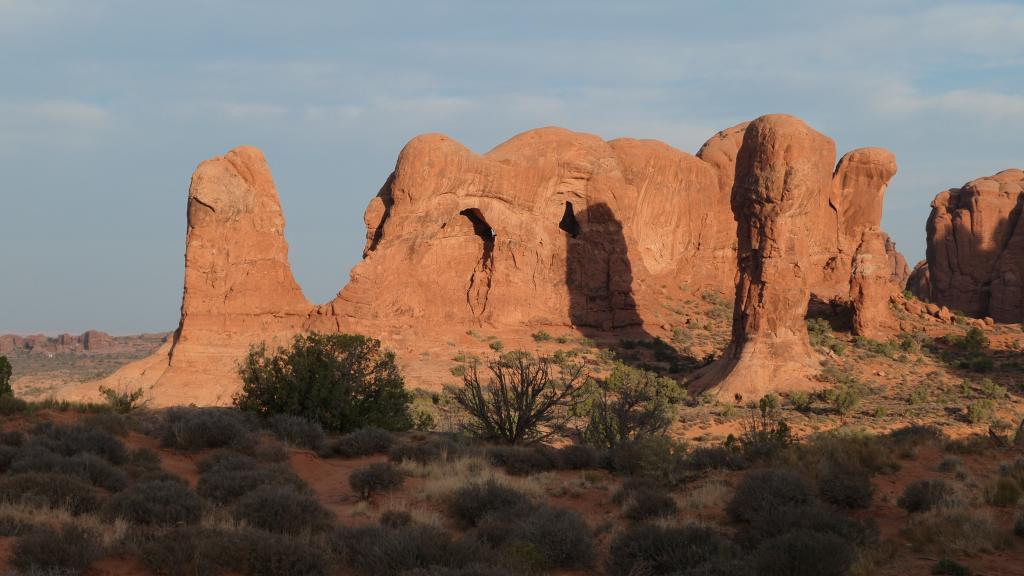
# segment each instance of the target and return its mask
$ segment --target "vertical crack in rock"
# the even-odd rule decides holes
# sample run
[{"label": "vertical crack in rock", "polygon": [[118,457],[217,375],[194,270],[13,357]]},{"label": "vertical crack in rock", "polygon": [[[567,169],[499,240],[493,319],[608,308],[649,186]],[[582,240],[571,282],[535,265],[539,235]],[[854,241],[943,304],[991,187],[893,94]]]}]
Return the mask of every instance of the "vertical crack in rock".
[{"label": "vertical crack in rock", "polygon": [[467,292],[467,301],[476,319],[481,320],[486,310],[488,298],[493,278],[494,262],[495,232],[486,221],[478,208],[462,210],[459,214],[467,217],[473,225],[474,233],[482,240],[482,250],[481,257],[471,275]]},{"label": "vertical crack in rock", "polygon": [[559,224],[559,228],[569,234],[573,238],[578,237],[581,229],[579,224],[575,216],[573,205],[571,201],[566,201],[563,216]]}]

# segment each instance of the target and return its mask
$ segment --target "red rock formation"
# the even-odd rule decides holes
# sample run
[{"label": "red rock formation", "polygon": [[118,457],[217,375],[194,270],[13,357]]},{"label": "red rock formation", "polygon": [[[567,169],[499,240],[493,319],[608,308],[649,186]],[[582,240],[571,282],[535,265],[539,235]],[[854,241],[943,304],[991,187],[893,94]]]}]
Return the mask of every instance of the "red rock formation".
[{"label": "red rock formation", "polygon": [[891,266],[886,249],[887,236],[875,226],[863,228],[861,241],[854,258],[851,285],[851,297],[853,305],[853,332],[858,335],[883,340],[899,329],[890,307],[890,300],[898,291],[898,287],[891,282]]},{"label": "red rock formation", "polygon": [[812,278],[817,274],[812,268],[812,248],[817,224],[808,217],[819,212],[828,198],[835,155],[834,142],[792,116],[771,115],[759,118],[747,126],[737,160],[736,178],[732,193],[732,208],[738,222],[739,267],[732,340],[724,355],[697,384],[703,387],[712,387],[719,397],[741,396],[755,398],[771,390],[808,388],[818,364],[818,357],[809,344],[805,320]]},{"label": "red rock formation", "polygon": [[999,322],[1019,322],[1024,320],[1024,303],[1022,299],[1024,272],[1024,239],[1018,238],[1024,232],[1019,224],[1024,193],[1024,172],[1015,169],[1004,171],[992,176],[974,180],[957,189],[951,189],[938,194],[932,203],[932,211],[927,224],[927,267],[918,266],[907,287],[919,297],[975,317],[989,315]]},{"label": "red rock formation", "polygon": [[643,323],[638,306],[653,283],[689,281],[720,286],[731,281],[733,223],[727,202],[719,192],[716,172],[705,162],[659,142],[624,139],[606,142],[597,137],[556,128],[545,128],[524,133],[480,156],[447,137],[433,134],[416,138],[403,149],[391,178],[366,210],[367,240],[364,260],[352,271],[351,280],[333,302],[321,308],[310,326],[322,329],[339,329],[348,318],[492,325],[572,325],[607,329]]},{"label": "red rock formation", "polygon": [[[351,280],[330,303],[314,307],[304,298],[289,269],[279,200],[264,158],[253,148],[241,148],[199,165],[190,188],[185,284],[181,322],[173,340],[153,358],[126,367],[105,382],[105,386],[148,386],[156,403],[226,403],[238,386],[235,364],[252,342],[278,342],[299,330],[361,331],[384,339],[428,330],[443,341],[479,326],[494,328],[574,327],[582,331],[645,327],[660,315],[668,289],[733,291],[736,277],[736,224],[730,199],[746,123],[721,132],[706,143],[696,157],[656,141],[624,139],[610,141],[553,127],[524,132],[481,156],[443,134],[415,137],[400,153],[395,169],[365,211],[366,241],[363,260],[351,271]],[[799,273],[807,284],[791,295],[796,303],[803,289],[848,298],[856,242],[847,238],[873,223],[890,170],[883,153],[871,150],[854,152],[836,172],[839,184],[833,185],[830,159],[820,194],[808,196],[806,227],[815,244],[804,246],[812,258]],[[777,152],[802,171],[820,150]]]}]

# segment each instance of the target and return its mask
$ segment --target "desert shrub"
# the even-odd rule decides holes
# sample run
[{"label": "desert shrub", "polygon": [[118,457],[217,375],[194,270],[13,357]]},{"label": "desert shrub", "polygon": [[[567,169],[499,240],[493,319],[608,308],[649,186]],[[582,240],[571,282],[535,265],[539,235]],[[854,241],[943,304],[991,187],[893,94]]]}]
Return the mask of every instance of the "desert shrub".
[{"label": "desert shrub", "polygon": [[122,464],[126,457],[127,451],[122,441],[105,430],[82,425],[68,426],[45,423],[36,427],[32,432],[33,436],[29,444],[43,447],[57,454],[70,457],[82,453],[90,453],[105,459],[113,464],[118,465]]},{"label": "desert shrub", "polygon": [[742,470],[748,465],[743,457],[735,450],[725,446],[702,446],[690,451],[682,460],[681,464],[683,469],[696,472],[704,472],[712,470]]},{"label": "desert shrub", "polygon": [[147,470],[155,470],[161,468],[161,460],[159,454],[154,450],[147,448],[139,448],[129,452],[126,459],[125,466],[130,469],[138,471]]},{"label": "desert shrub", "polygon": [[504,560],[503,564],[517,566],[526,571],[547,571],[553,569],[575,569],[587,567],[592,563],[595,552],[591,531],[581,516],[572,510],[545,506],[527,506],[504,508],[490,512],[481,518],[473,535],[503,552]]},{"label": "desert shrub", "polygon": [[791,470],[770,468],[750,471],[738,485],[733,497],[725,509],[729,516],[733,521],[751,522],[764,516],[774,514],[780,509],[807,504],[812,501],[811,491],[804,479]]},{"label": "desert shrub", "polygon": [[408,511],[402,510],[386,510],[381,515],[379,519],[381,526],[388,528],[399,528],[413,524],[413,517]]},{"label": "desert shrub", "polygon": [[990,437],[977,434],[950,440],[944,445],[944,450],[951,453],[960,454],[980,454],[992,446],[992,441]]},{"label": "desert shrub", "polygon": [[394,436],[389,432],[379,428],[368,427],[356,430],[342,436],[330,444],[326,450],[327,455],[345,458],[354,458],[379,453],[385,453],[391,448],[395,441]]},{"label": "desert shrub", "polygon": [[537,342],[544,342],[549,341],[553,339],[551,335],[544,330],[540,330],[532,334],[532,338]]},{"label": "desert shrub", "polygon": [[756,552],[755,562],[758,576],[841,576],[846,574],[855,557],[855,549],[840,537],[832,534],[802,530],[783,535],[763,542]]},{"label": "desert shrub", "polygon": [[806,412],[810,410],[814,402],[814,398],[811,394],[804,392],[792,392],[788,398],[793,408],[800,412]]},{"label": "desert shrub", "polygon": [[279,348],[271,354],[263,344],[252,347],[239,369],[243,384],[242,391],[235,397],[235,403],[240,409],[268,416],[275,414],[292,414],[318,423],[326,430],[341,433],[372,426],[390,430],[408,430],[414,425],[410,409],[413,397],[406,389],[393,352],[384,350],[379,340],[361,335],[311,333],[296,336],[289,348]]},{"label": "desert shrub", "polygon": [[675,407],[686,395],[676,381],[653,372],[616,363],[607,379],[594,381],[586,387],[579,413],[587,420],[582,436],[587,442],[609,448],[613,448],[642,436],[664,434],[675,418]]},{"label": "desert shrub", "polygon": [[300,416],[296,416],[289,414],[273,414],[269,420],[269,427],[277,438],[291,445],[303,447],[312,450],[318,450],[324,442],[324,433],[322,427],[317,423]]},{"label": "desert shrub", "polygon": [[942,558],[931,568],[931,574],[935,575],[958,576],[972,576],[973,572],[966,566],[957,562],[947,558]]},{"label": "desert shrub", "polygon": [[102,386],[100,386],[99,391],[110,408],[114,412],[120,414],[127,414],[139,408],[146,403],[142,401],[145,391],[141,388],[130,390],[124,389],[120,390],[116,390]]},{"label": "desert shrub", "polygon": [[634,491],[628,498],[623,513],[624,517],[634,522],[642,521],[673,516],[678,513],[678,506],[672,495],[661,489],[642,489]]},{"label": "desert shrub", "polygon": [[243,521],[249,525],[273,533],[296,535],[306,532],[320,532],[329,528],[333,522],[333,516],[312,494],[301,492],[290,486],[268,485],[256,489],[239,498],[234,508],[233,514],[236,520]]},{"label": "desert shrub", "polygon": [[98,535],[75,525],[67,525],[58,529],[40,525],[20,538],[15,544],[10,564],[24,573],[37,573],[41,572],[53,574],[65,573],[76,574],[84,570],[103,554]]},{"label": "desert shrub", "polygon": [[242,441],[249,433],[249,427],[243,415],[236,411],[223,408],[173,408],[166,411],[161,437],[161,443],[163,447],[192,451],[225,447]]},{"label": "desert shrub", "polygon": [[634,476],[643,476],[668,485],[675,485],[682,477],[681,462],[685,454],[685,446],[665,436],[644,436],[618,446],[611,452],[611,466],[614,472]]},{"label": "desert shrub", "polygon": [[826,318],[813,318],[806,320],[809,339],[812,346],[818,349],[825,351],[830,350],[840,356],[845,350],[845,345],[834,337],[832,326]]},{"label": "desert shrub", "polygon": [[768,394],[755,403],[747,404],[748,413],[741,423],[741,434],[738,442],[747,460],[758,460],[770,458],[778,453],[792,443],[791,431],[782,416],[780,398],[773,394]]},{"label": "desert shrub", "polygon": [[828,466],[826,470],[819,478],[819,494],[824,501],[842,508],[853,509],[866,508],[871,502],[874,492],[874,487],[869,473],[859,466],[834,462]]},{"label": "desert shrub", "polygon": [[123,415],[115,412],[91,414],[83,420],[83,424],[87,427],[98,428],[116,436],[121,437],[127,436],[131,428],[129,419]]},{"label": "desert shrub", "polygon": [[462,386],[450,389],[451,398],[467,417],[463,424],[463,429],[473,437],[514,445],[542,441],[562,431],[588,379],[583,364],[572,364],[545,356],[535,357],[525,352],[511,352],[487,363],[488,378],[480,374],[480,363],[471,362],[465,368]]},{"label": "desert shrub", "polygon": [[247,576],[317,576],[329,574],[329,564],[327,556],[321,548],[306,540],[277,533],[274,534],[257,530],[243,532],[241,539],[245,550],[244,565],[240,571]]},{"label": "desert shrub", "polygon": [[401,469],[389,462],[375,463],[365,468],[358,469],[352,472],[349,477],[349,483],[351,488],[364,499],[368,499],[372,494],[395,490],[401,487],[405,480],[405,474]]},{"label": "desert shrub", "polygon": [[558,450],[558,458],[562,468],[569,470],[585,470],[601,467],[604,456],[602,453],[590,446],[579,444],[571,444],[563,447]]},{"label": "desert shrub", "polygon": [[1022,496],[1022,491],[1020,486],[1014,479],[1007,477],[1001,477],[996,480],[995,485],[990,488],[986,495],[986,501],[993,506],[1002,507],[1010,507],[1015,506]]},{"label": "desert shrub", "polygon": [[639,574],[715,574],[714,567],[728,555],[728,542],[711,528],[691,524],[680,526],[664,526],[646,523],[640,523],[625,529],[614,538],[610,544],[607,571],[614,576],[631,576]]},{"label": "desert shrub", "polygon": [[991,421],[994,417],[995,407],[993,402],[988,399],[978,399],[967,404],[965,411],[965,415],[968,421],[973,424],[977,424]]},{"label": "desert shrub", "polygon": [[847,430],[838,430],[814,435],[798,447],[798,457],[812,466],[825,467],[838,464],[855,468],[871,474],[894,472],[900,468],[886,442],[864,432]]},{"label": "desert shrub", "polygon": [[963,463],[961,459],[957,457],[946,457],[937,465],[937,471],[947,473],[958,472],[963,469]]},{"label": "desert shrub", "polygon": [[59,471],[63,473],[80,477],[85,479],[95,486],[114,492],[122,490],[128,485],[128,476],[125,472],[99,457],[89,453],[83,453],[64,459]]},{"label": "desert shrub", "polygon": [[9,431],[0,431],[0,446],[15,447],[19,447],[25,444],[27,437],[24,433],[18,430],[11,430]]},{"label": "desert shrub", "polygon": [[930,425],[916,424],[910,424],[910,425],[897,428],[891,431],[886,437],[895,447],[899,448],[910,447],[915,448],[923,444],[945,442],[945,436],[939,428]]},{"label": "desert shrub", "polygon": [[371,525],[351,528],[347,527],[337,529],[331,539],[331,547],[344,564],[354,569],[357,573],[375,576],[390,576],[409,573],[416,569],[431,570],[449,568],[455,569],[467,566],[474,562],[479,555],[479,550],[466,541],[455,541],[449,533],[437,527],[418,524],[411,524],[397,528],[389,528]]},{"label": "desert shrub", "polygon": [[13,397],[13,390],[10,383],[13,370],[11,365],[6,356],[0,356],[0,397],[8,396]]},{"label": "desert shrub", "polygon": [[228,504],[261,486],[289,486],[299,489],[305,488],[305,483],[286,466],[279,464],[262,464],[251,457],[233,452],[227,451],[214,454],[199,462],[200,477],[196,488],[199,495],[217,504]]},{"label": "desert shrub", "polygon": [[21,452],[19,448],[11,446],[6,446],[0,445],[0,474],[8,471],[11,465]]},{"label": "desert shrub", "polygon": [[756,517],[740,531],[736,540],[747,548],[755,548],[765,541],[787,533],[803,531],[832,534],[848,542],[861,546],[876,542],[878,537],[877,527],[872,521],[860,522],[852,518],[818,502],[811,502],[804,504],[788,505],[776,508],[773,512]]},{"label": "desert shrub", "polygon": [[202,503],[199,497],[183,483],[171,481],[150,481],[135,484],[110,498],[103,509],[104,516],[110,519],[121,518],[134,524],[151,525],[194,524],[199,521],[202,510]]},{"label": "desert shrub", "polygon": [[66,509],[75,515],[97,511],[104,501],[98,490],[80,479],[62,474],[44,473],[26,473],[0,477],[0,503],[23,503],[32,505]]},{"label": "desert shrub", "polygon": [[913,482],[906,487],[897,501],[899,507],[911,513],[925,512],[934,508],[942,506],[947,507],[953,504],[956,499],[956,494],[953,488],[942,479],[926,479]]},{"label": "desert shrub", "polygon": [[487,481],[470,483],[454,491],[449,497],[447,503],[447,510],[449,515],[464,527],[473,527],[486,515],[497,511],[525,506],[529,503],[528,497],[515,489],[502,485],[492,479]]},{"label": "desert shrub", "polygon": [[24,400],[16,397],[11,394],[0,394],[0,415],[9,416],[26,412],[29,408],[29,404]]},{"label": "desert shrub", "polygon": [[990,515],[983,511],[960,508],[937,507],[925,512],[913,515],[907,527],[902,531],[902,535],[915,551],[933,551],[945,554],[973,554],[996,549],[1008,543],[1008,535],[994,523]]},{"label": "desert shrub", "polygon": [[493,465],[500,467],[510,474],[515,475],[527,475],[554,470],[560,467],[559,455],[557,451],[543,446],[533,446],[529,447],[517,446],[498,446],[487,450],[487,457]]},{"label": "desert shrub", "polygon": [[456,437],[434,436],[425,441],[395,444],[388,451],[388,457],[390,461],[395,462],[411,461],[423,465],[445,459],[449,460],[472,453],[473,448]]}]

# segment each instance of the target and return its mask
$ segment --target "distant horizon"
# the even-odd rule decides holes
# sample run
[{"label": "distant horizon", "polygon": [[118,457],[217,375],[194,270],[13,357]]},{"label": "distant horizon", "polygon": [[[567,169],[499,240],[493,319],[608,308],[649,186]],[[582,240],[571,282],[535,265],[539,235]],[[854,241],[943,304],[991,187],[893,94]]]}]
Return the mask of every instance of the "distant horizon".
[{"label": "distant horizon", "polygon": [[420,133],[444,132],[480,154],[523,131],[550,124],[612,138],[657,139],[691,154],[718,131],[767,113],[795,114],[837,142],[837,159],[854,148],[876,145],[894,151],[900,168],[886,195],[883,225],[911,266],[924,257],[925,223],[935,194],[1024,163],[1024,5],[1002,2],[901,0],[849,3],[800,0],[781,8],[752,1],[706,4],[656,1],[621,4],[575,0],[494,5],[457,0],[420,4],[309,1],[298,8],[260,0],[178,3],[52,0],[0,0],[0,62],[6,79],[0,90],[0,170],[4,175],[0,208],[0,334],[79,334],[89,328],[120,335],[174,330],[180,313],[188,179],[198,163],[244,144],[264,150],[281,196],[293,273],[310,302],[327,302],[344,286],[365,242],[362,212],[388,176],[403,144]]}]

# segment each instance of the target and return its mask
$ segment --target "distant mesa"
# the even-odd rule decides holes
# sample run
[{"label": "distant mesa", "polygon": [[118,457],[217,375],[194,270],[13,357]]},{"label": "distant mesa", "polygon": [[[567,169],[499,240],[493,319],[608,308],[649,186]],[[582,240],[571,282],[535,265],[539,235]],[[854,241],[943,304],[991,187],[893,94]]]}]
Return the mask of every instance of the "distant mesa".
[{"label": "distant mesa", "polygon": [[1016,168],[968,182],[961,187],[943,191],[935,197],[927,224],[927,259],[917,265],[906,287],[921,299],[978,318],[989,316],[998,322],[1016,323],[1024,321],[1024,226],[1020,225],[1024,201],[1024,171]]},{"label": "distant mesa", "polygon": [[55,337],[40,334],[24,336],[9,334],[0,335],[0,355],[15,354],[61,354],[78,352],[93,353],[104,353],[116,351],[123,348],[118,338],[101,331],[89,330],[77,336],[65,333]]},{"label": "distant mesa", "polygon": [[[239,387],[235,365],[253,342],[281,343],[299,331],[361,331],[390,342],[416,333],[430,339],[416,351],[425,354],[471,329],[572,329],[589,334],[663,331],[656,320],[667,295],[683,287],[732,295],[755,287],[772,297],[792,288],[772,309],[758,311],[741,301],[735,309],[749,336],[783,329],[794,343],[808,339],[801,314],[809,298],[873,301],[901,288],[908,273],[905,261],[879,227],[884,189],[897,168],[891,153],[874,147],[848,153],[834,170],[833,142],[792,117],[770,116],[724,130],[707,141],[695,157],[655,140],[611,139],[550,127],[524,132],[482,155],[439,133],[415,137],[402,149],[394,170],[365,210],[366,241],[362,260],[351,272],[350,281],[331,302],[313,306],[303,295],[291,272],[279,197],[264,156],[252,147],[239,148],[198,166],[189,189],[182,319],[172,339],[153,357],[128,365],[104,381],[107,386],[143,386],[156,404],[224,404]],[[801,187],[801,198],[789,200],[788,189],[772,190],[766,174],[794,174]],[[806,135],[787,153],[769,135],[794,130]],[[794,208],[780,218],[773,214],[769,195],[782,193]],[[745,314],[778,313],[790,299],[795,309],[785,311],[786,319],[742,320]],[[879,306],[859,304],[866,315],[881,314]],[[786,251],[780,260],[764,251],[770,247]],[[69,393],[81,395],[96,387],[92,382]],[[754,382],[756,389],[778,387],[774,382]],[[418,386],[439,386],[444,382],[425,379]],[[754,193],[764,195],[763,204],[750,203]],[[755,270],[772,261],[772,270]]]}]

